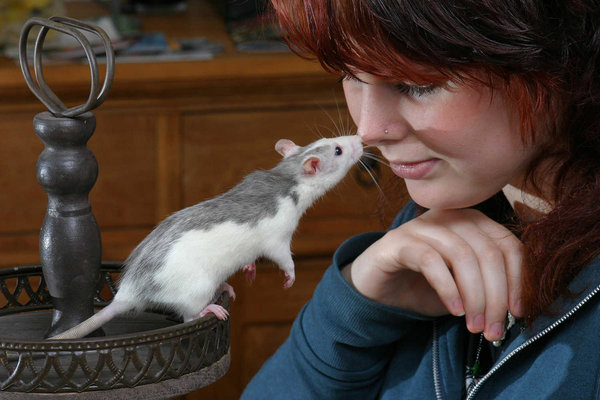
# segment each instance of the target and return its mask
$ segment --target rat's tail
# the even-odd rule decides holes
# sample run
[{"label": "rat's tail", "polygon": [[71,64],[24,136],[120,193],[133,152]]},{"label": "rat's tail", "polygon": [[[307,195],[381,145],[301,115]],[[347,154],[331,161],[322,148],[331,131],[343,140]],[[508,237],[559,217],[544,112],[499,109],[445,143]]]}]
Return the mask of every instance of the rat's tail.
[{"label": "rat's tail", "polygon": [[72,339],[84,337],[102,326],[117,316],[131,310],[130,306],[124,303],[116,301],[115,300],[86,320],[72,328],[50,338],[50,340]]}]

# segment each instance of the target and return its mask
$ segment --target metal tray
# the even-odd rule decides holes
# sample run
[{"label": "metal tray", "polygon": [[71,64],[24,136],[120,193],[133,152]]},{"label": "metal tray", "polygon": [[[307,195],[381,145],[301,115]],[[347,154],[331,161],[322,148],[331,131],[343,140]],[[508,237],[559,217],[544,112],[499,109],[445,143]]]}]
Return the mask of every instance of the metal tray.
[{"label": "metal tray", "polygon": [[[228,371],[230,360],[229,349],[230,329],[228,320],[222,321],[211,315],[184,324],[170,316],[159,312],[148,312],[132,317],[117,318],[103,327],[108,336],[68,340],[51,341],[42,339],[52,316],[52,306],[40,265],[0,269],[0,399],[24,399],[47,398],[50,392],[60,398],[111,399],[131,399],[134,393],[137,398],[154,399],[171,398],[203,387],[222,377]],[[122,267],[121,263],[103,262],[96,293],[95,306],[102,307],[109,303],[116,290],[115,283]],[[219,302],[229,310],[229,298],[225,292]]]}]

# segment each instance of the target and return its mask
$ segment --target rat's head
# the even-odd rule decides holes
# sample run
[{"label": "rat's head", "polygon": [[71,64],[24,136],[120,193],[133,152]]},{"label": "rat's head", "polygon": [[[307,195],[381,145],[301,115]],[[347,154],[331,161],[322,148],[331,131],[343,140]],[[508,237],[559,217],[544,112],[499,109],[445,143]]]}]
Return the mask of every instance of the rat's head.
[{"label": "rat's head", "polygon": [[300,184],[322,188],[324,192],[339,182],[363,154],[363,146],[358,135],[321,139],[303,147],[299,146],[287,139],[281,139],[276,143],[275,148],[285,159],[282,163],[287,169],[291,168],[296,178]]}]

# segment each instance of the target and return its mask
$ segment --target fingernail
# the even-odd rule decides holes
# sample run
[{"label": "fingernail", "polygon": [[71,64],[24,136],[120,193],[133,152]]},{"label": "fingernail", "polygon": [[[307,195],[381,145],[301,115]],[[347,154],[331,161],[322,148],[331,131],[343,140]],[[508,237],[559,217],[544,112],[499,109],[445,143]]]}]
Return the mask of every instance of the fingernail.
[{"label": "fingernail", "polygon": [[489,330],[489,336],[495,340],[499,340],[502,336],[504,329],[504,323],[498,322],[492,324]]},{"label": "fingernail", "polygon": [[473,318],[472,321],[471,326],[472,330],[476,332],[480,332],[483,331],[484,327],[485,320],[483,314],[479,314]]},{"label": "fingernail", "polygon": [[453,304],[453,310],[455,311],[452,313],[456,316],[461,317],[465,315],[464,307],[462,301],[459,299],[460,300],[456,300]]},{"label": "fingernail", "polygon": [[514,308],[513,313],[520,316],[523,314],[523,307],[521,299],[517,299],[514,304]]}]

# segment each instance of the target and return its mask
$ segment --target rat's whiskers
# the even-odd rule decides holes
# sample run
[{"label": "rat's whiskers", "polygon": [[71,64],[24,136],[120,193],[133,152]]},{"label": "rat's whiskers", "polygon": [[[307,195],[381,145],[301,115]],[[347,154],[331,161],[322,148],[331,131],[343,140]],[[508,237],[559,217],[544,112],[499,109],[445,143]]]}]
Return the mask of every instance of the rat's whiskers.
[{"label": "rat's whiskers", "polygon": [[389,162],[379,155],[375,153],[369,151],[365,151],[363,154],[362,158],[364,158],[372,160],[382,164],[389,167]]},{"label": "rat's whiskers", "polygon": [[368,174],[371,178],[374,184],[382,197],[385,198],[385,194],[379,184],[376,178],[373,174],[370,167],[361,159],[359,159],[358,163]]}]

